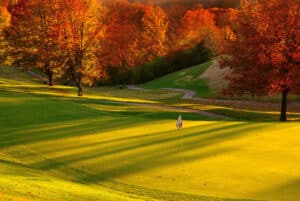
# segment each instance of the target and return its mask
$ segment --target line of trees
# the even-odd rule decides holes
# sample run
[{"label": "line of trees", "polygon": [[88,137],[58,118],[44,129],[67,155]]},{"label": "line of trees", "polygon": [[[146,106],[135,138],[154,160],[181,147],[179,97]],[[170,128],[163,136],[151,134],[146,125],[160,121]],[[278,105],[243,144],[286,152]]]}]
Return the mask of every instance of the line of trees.
[{"label": "line of trees", "polygon": [[101,81],[101,84],[141,84],[167,74],[186,68],[211,60],[213,56],[213,52],[205,46],[204,42],[201,42],[194,47],[187,49],[182,49],[168,53],[166,56],[158,57],[154,60],[141,65],[134,68],[124,68],[112,67],[107,69],[107,73],[110,79]]},{"label": "line of trees", "polygon": [[[230,82],[228,88],[224,90],[224,94],[249,94],[260,96],[278,92],[282,93],[282,103],[280,120],[286,121],[287,99],[289,93],[300,94],[300,34],[299,30],[300,18],[299,10],[300,0],[243,0],[240,9],[224,8],[205,8],[200,5],[171,4],[163,7],[120,0],[101,2],[97,0],[19,0],[17,4],[10,7],[11,20],[7,19],[7,12],[1,8],[0,23],[1,34],[0,41],[1,48],[0,55],[13,64],[27,68],[35,68],[46,74],[49,80],[49,85],[53,85],[53,79],[62,76],[72,79],[77,86],[79,96],[83,95],[82,84],[92,84],[101,78],[112,79],[125,77],[123,73],[131,73],[128,79],[139,83],[177,68],[174,61],[186,60],[188,50],[195,50],[204,40],[206,45],[203,49],[208,48],[216,54],[224,55],[220,66],[233,68],[232,74],[227,78]],[[116,71],[106,69],[122,69]]]},{"label": "line of trees", "polygon": [[182,49],[191,49],[205,39],[207,47],[218,53],[224,41],[225,29],[218,27],[215,20],[216,14],[214,10],[204,9],[201,5],[191,8],[180,4],[176,4],[163,8],[153,5],[130,2],[126,0],[107,1],[103,2],[96,0],[20,0],[14,6],[10,7],[11,18],[10,23],[4,30],[4,36],[7,43],[5,48],[7,61],[11,61],[12,65],[30,69],[34,68],[48,76],[48,85],[53,86],[53,80],[62,76],[73,81],[77,85],[79,97],[83,95],[82,84],[92,85],[95,81],[107,76],[107,69],[111,67],[125,69],[130,69],[140,66],[157,58]]}]

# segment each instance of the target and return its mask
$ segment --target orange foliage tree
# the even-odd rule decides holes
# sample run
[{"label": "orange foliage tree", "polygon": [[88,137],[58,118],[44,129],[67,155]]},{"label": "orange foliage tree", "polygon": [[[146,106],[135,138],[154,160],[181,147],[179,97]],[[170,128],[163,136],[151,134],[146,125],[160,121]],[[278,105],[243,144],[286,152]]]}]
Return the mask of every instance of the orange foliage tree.
[{"label": "orange foliage tree", "polygon": [[138,3],[131,3],[125,0],[120,0],[107,3],[108,7],[107,34],[105,43],[104,54],[109,65],[127,68],[132,68],[154,59],[157,56],[167,54],[167,44],[166,46],[167,37],[166,33],[168,29],[168,19],[166,14],[161,8]]},{"label": "orange foliage tree", "polygon": [[177,42],[180,40],[181,34],[182,24],[182,19],[188,9],[187,7],[181,4],[177,3],[174,3],[164,9],[167,14],[169,19],[169,26],[167,31],[168,41],[167,39],[168,48],[172,51],[174,51],[181,48],[180,44]]},{"label": "orange foliage tree", "polygon": [[280,121],[286,121],[287,101],[288,92],[299,94],[300,90],[300,32],[299,27],[300,25],[299,0],[256,0],[254,1],[244,1],[236,22],[236,40],[228,41],[228,46],[225,52],[228,56],[224,57],[222,62],[222,66],[228,66],[233,69],[232,75],[228,78],[230,82],[229,88],[225,92],[232,94],[236,93],[241,94],[249,93],[260,96],[276,92],[282,93],[282,99]]},{"label": "orange foliage tree", "polygon": [[100,60],[97,56],[97,53],[101,50],[105,32],[104,22],[106,10],[100,2],[96,0],[64,0],[59,2],[62,10],[60,18],[64,19],[59,28],[60,36],[59,40],[61,49],[65,53],[66,57],[65,63],[67,68],[67,70],[75,82],[78,89],[78,96],[83,96],[83,84],[87,84],[91,85],[95,80],[101,77],[103,70],[103,66]]},{"label": "orange foliage tree", "polygon": [[140,44],[141,38],[141,25],[140,20],[143,14],[144,5],[137,3],[131,3],[127,1],[123,0],[118,0],[107,3],[108,11],[106,23],[107,29],[106,41],[105,39],[104,43],[104,47],[102,53],[106,61],[107,65],[120,67],[131,68],[143,63],[144,58],[142,53]]},{"label": "orange foliage tree", "polygon": [[215,15],[213,13],[206,9],[200,6],[200,7],[190,10],[187,11],[182,19],[182,31],[183,37],[182,44],[193,44],[198,43],[204,40],[206,44],[208,47],[216,52],[219,52],[221,47],[222,47],[223,41],[223,36],[221,31],[216,25],[215,19]]},{"label": "orange foliage tree", "polygon": [[5,29],[6,40],[8,41],[9,45],[6,50],[12,60],[14,65],[21,66],[27,69],[35,68],[46,74],[48,78],[48,83],[51,87],[53,84],[53,77],[57,77],[61,76],[63,72],[61,66],[62,65],[61,61],[62,55],[59,49],[57,27],[60,22],[58,20],[59,9],[57,11],[58,1],[54,0],[29,0],[31,1],[21,0],[13,8],[11,12],[11,23],[9,27]]},{"label": "orange foliage tree", "polygon": [[153,60],[155,57],[164,55],[168,52],[167,41],[167,32],[169,24],[168,16],[167,15],[160,7],[156,7],[152,6],[148,5],[150,6],[146,6],[144,10],[144,14],[141,20],[142,22],[143,30],[142,34],[143,48],[145,52],[146,60],[147,61]]},{"label": "orange foliage tree", "polygon": [[1,30],[6,26],[9,24],[10,20],[10,15],[8,11],[6,6],[0,6],[0,30]]}]

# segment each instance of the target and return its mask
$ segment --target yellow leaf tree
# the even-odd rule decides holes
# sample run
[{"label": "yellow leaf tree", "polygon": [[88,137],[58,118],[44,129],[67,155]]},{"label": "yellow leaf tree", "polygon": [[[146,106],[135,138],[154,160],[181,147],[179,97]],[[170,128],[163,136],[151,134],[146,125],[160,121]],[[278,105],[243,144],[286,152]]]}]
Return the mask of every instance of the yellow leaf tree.
[{"label": "yellow leaf tree", "polygon": [[101,50],[105,33],[104,22],[106,10],[100,1],[94,0],[62,0],[60,6],[61,6],[63,22],[60,26],[60,43],[61,49],[66,53],[66,66],[70,75],[75,82],[78,89],[78,96],[83,96],[83,84],[91,85],[94,81],[102,76],[103,66],[96,54]]}]

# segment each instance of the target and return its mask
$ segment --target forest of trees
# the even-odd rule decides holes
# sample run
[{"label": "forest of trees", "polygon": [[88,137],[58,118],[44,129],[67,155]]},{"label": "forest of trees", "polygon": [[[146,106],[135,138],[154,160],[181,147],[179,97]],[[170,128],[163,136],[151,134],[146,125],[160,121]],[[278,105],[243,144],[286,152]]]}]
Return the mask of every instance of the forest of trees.
[{"label": "forest of trees", "polygon": [[184,4],[186,5],[193,6],[197,4],[201,4],[205,7],[208,8],[212,7],[227,8],[238,8],[240,4],[241,0],[131,0],[134,2],[140,2],[152,4],[159,5],[166,7],[171,5],[175,3]]},{"label": "forest of trees", "polygon": [[195,1],[188,3],[165,1],[152,1],[145,3],[123,0],[107,1],[101,2],[97,0],[19,0],[16,4],[11,1],[3,1],[1,6],[0,25],[1,32],[0,39],[1,50],[0,54],[1,60],[9,64],[27,69],[35,69],[47,75],[49,85],[53,85],[53,80],[59,77],[72,81],[77,85],[79,97],[83,95],[82,84],[91,85],[99,80],[109,80],[113,83],[140,83],[185,67],[205,61],[216,55],[224,55],[221,63],[222,67],[229,67],[233,69],[232,75],[227,79],[230,81],[229,88],[223,92],[229,94],[250,94],[259,96],[278,92],[282,93],[282,120],[286,119],[286,101],[288,93],[294,93],[299,94],[300,60],[299,29],[300,19],[299,10],[300,0],[274,0],[266,1],[262,0],[234,1],[207,1],[204,6]]},{"label": "forest of trees", "polygon": [[[82,84],[91,84],[100,79],[116,80],[111,78],[124,71],[131,72],[133,68],[139,68],[159,57],[166,57],[165,62],[170,60],[174,55],[186,54],[184,50],[191,51],[202,42],[202,51],[217,53],[221,52],[226,37],[230,31],[229,22],[218,16],[229,16],[237,14],[233,9],[220,9],[216,8],[206,9],[199,4],[193,7],[181,4],[174,4],[164,7],[136,2],[132,3],[126,0],[108,1],[102,3],[96,0],[78,0],[74,1],[68,0],[20,0],[17,4],[7,7],[10,12],[10,23],[4,28],[6,59],[10,64],[28,69],[36,69],[47,75],[49,85],[53,85],[53,80],[62,76],[74,82],[78,88],[78,95],[82,95]],[[193,62],[181,66],[186,67],[199,61],[205,61],[211,58],[205,53],[202,58],[196,59],[202,55],[194,54]],[[170,64],[167,70],[162,66],[156,69],[156,75],[161,75],[177,69]],[[129,79],[139,82],[150,80],[149,75],[147,79]],[[106,70],[112,68],[117,70]]]}]

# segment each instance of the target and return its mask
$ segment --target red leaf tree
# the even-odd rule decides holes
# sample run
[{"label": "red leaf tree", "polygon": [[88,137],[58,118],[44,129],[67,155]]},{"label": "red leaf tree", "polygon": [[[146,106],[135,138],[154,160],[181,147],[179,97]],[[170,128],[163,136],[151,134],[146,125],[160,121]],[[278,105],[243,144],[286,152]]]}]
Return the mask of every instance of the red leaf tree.
[{"label": "red leaf tree", "polygon": [[29,0],[31,1],[21,0],[11,9],[11,21],[10,26],[5,29],[5,38],[9,45],[6,50],[8,54],[13,61],[13,64],[29,69],[35,68],[46,74],[48,78],[48,83],[51,87],[53,84],[53,78],[61,76],[63,72],[62,67],[61,69],[63,55],[59,48],[57,27],[60,23],[58,19],[59,11],[57,8],[58,4],[58,0]]},{"label": "red leaf tree", "polygon": [[228,46],[225,51],[226,55],[221,63],[223,67],[228,66],[234,70],[229,78],[230,83],[228,89],[224,92],[232,94],[245,94],[249,93],[258,96],[266,95],[272,93],[281,92],[282,98],[280,121],[286,121],[287,103],[287,97],[289,93],[299,94],[300,90],[300,17],[299,8],[300,0],[256,0],[254,1],[244,1],[237,18],[235,29],[236,36],[235,40],[228,41]]}]

